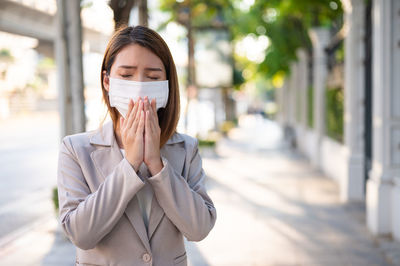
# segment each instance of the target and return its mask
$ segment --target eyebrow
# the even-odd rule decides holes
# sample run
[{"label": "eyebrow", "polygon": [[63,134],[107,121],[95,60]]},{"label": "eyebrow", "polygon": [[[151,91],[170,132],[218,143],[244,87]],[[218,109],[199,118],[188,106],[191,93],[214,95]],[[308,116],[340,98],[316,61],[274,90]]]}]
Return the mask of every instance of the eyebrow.
[{"label": "eyebrow", "polygon": [[[137,66],[126,65],[122,65],[117,68],[133,69],[137,69]],[[162,69],[161,68],[157,68],[147,67],[149,68],[145,68],[145,70],[150,71],[162,71]]]}]

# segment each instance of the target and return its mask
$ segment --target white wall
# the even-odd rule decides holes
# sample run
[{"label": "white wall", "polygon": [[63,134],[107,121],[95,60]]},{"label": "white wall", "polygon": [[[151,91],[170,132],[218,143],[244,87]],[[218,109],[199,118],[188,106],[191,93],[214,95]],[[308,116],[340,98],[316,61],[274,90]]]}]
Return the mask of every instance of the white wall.
[{"label": "white wall", "polygon": [[[321,146],[319,147],[320,151],[319,165],[316,165],[316,167],[329,177],[333,179],[342,187],[346,173],[347,166],[346,157],[346,147],[341,143],[326,136],[322,138]],[[316,161],[311,157],[315,156],[315,150],[318,149],[318,137],[315,131],[309,128],[297,125],[295,131],[296,129],[296,141],[298,146],[298,150],[306,156],[311,161]]]}]

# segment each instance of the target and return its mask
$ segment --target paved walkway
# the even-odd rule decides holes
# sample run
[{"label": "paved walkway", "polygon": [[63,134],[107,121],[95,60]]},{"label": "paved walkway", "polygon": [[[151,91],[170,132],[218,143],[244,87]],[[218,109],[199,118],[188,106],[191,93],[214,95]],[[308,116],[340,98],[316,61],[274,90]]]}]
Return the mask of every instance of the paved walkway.
[{"label": "paved walkway", "polygon": [[192,245],[196,247],[195,254],[201,255],[194,265],[358,265],[389,265],[372,237],[366,229],[363,204],[346,205],[340,204],[338,187],[333,180],[326,178],[310,167],[305,159],[288,151],[280,140],[281,132],[275,123],[252,116],[241,118],[241,128],[232,131],[229,138],[220,142],[217,149],[219,158],[203,158],[205,169],[210,178],[208,180],[209,192],[215,202],[217,210],[217,222],[215,228],[204,241]]},{"label": "paved walkway", "polygon": [[[214,228],[206,239],[200,242],[186,242],[188,252],[189,264],[194,266],[213,265],[264,265],[390,265],[384,256],[382,248],[378,246],[377,241],[370,235],[365,226],[364,208],[363,204],[345,205],[339,203],[338,186],[332,181],[311,168],[305,159],[288,151],[281,142],[281,131],[275,123],[252,116],[247,116],[240,119],[240,127],[231,131],[228,139],[223,139],[217,146],[217,156],[203,155],[203,166],[208,176],[207,183],[208,190],[217,208],[217,221]],[[73,265],[75,253],[74,247],[61,235],[54,218],[37,227],[6,247],[0,248],[0,265]]]}]

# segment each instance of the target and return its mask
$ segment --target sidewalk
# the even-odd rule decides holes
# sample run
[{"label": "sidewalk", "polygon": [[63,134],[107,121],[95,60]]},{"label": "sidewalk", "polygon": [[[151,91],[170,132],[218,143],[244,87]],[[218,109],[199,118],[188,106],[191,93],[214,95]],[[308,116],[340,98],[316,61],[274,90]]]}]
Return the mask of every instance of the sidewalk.
[{"label": "sidewalk", "polygon": [[0,247],[0,265],[5,266],[26,266],[30,265],[53,266],[69,266],[74,265],[75,259],[75,248],[62,234],[58,225],[55,217],[51,217],[41,223],[37,224],[26,230],[22,229],[21,236],[15,239],[6,246]]},{"label": "sidewalk", "polygon": [[[363,204],[340,204],[339,199],[338,187],[334,181],[325,177],[310,167],[307,161],[302,157],[289,151],[281,141],[281,130],[275,123],[252,116],[248,116],[240,119],[240,127],[231,131],[229,137],[220,141],[217,147],[217,156],[203,156],[203,166],[208,176],[207,185],[208,191],[217,209],[217,223],[206,239],[200,242],[186,242],[189,264],[193,266],[214,265],[219,266],[266,265],[397,265],[389,263],[399,257],[399,245],[389,240],[373,238],[365,226],[365,212]],[[50,219],[4,248],[0,248],[0,265],[73,265],[75,258],[75,250],[72,244],[62,236],[55,219]]]},{"label": "sidewalk", "polygon": [[[203,164],[208,175],[208,189],[217,209],[217,222],[214,229],[206,239],[199,243],[192,243],[196,248],[196,253],[202,255],[197,265],[358,265],[391,265],[388,259],[392,259],[399,255],[399,245],[389,240],[382,246],[382,241],[371,236],[365,225],[365,208],[363,204],[340,204],[337,184],[312,168],[303,157],[288,150],[281,141],[281,129],[273,122],[252,116],[248,116],[240,119],[240,128],[230,131],[230,138],[220,142],[217,149],[218,158],[203,158]],[[189,249],[189,258],[196,258]]]}]

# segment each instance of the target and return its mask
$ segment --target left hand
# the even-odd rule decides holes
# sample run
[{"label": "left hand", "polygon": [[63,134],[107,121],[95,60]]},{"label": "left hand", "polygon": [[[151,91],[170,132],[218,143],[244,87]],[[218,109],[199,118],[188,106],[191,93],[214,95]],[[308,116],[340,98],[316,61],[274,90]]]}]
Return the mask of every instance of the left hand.
[{"label": "left hand", "polygon": [[150,104],[148,97],[145,97],[144,104],[145,119],[144,142],[144,162],[147,166],[152,176],[160,172],[163,167],[160,152],[160,138],[161,130],[159,126],[158,118],[156,110],[156,101],[157,100],[153,99]]}]

